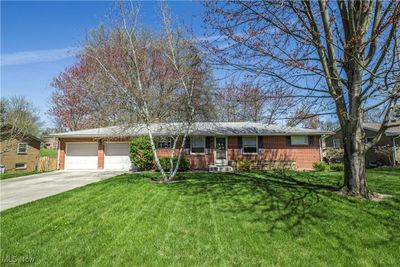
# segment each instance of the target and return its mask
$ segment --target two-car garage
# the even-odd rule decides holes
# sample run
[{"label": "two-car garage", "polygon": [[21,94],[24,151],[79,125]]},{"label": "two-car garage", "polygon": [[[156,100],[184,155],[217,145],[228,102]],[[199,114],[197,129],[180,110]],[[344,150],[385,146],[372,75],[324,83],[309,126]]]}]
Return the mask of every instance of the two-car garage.
[{"label": "two-car garage", "polygon": [[99,146],[98,142],[66,142],[65,161],[65,170],[94,170],[98,169],[113,170],[129,170],[131,164],[130,159],[128,146],[128,142],[105,142],[103,146]]}]

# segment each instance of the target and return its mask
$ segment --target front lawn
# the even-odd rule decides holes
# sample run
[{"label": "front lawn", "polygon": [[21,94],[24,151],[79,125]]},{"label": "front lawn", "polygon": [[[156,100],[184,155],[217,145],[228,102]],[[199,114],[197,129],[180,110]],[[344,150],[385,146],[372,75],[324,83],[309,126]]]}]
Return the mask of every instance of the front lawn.
[{"label": "front lawn", "polygon": [[40,151],[40,156],[43,157],[57,157],[58,153],[58,152],[57,148],[41,148]]},{"label": "front lawn", "polygon": [[396,266],[400,258],[400,170],[368,170],[369,183],[371,190],[393,195],[381,203],[341,196],[331,191],[341,178],[339,173],[321,173],[295,172],[283,174],[278,172],[227,174],[189,173],[184,175],[186,181],[170,184],[149,183],[148,178],[157,175],[152,173],[123,175],[5,211],[1,213],[1,256],[31,257],[37,265],[94,266],[124,265],[157,266],[171,265],[192,266],[248,265],[269,266],[355,266]]}]

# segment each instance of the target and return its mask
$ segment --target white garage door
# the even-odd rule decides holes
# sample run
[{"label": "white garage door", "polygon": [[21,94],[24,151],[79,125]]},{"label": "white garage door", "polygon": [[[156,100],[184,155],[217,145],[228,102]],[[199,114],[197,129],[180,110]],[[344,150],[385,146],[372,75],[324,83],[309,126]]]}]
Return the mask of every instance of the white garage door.
[{"label": "white garage door", "polygon": [[68,143],[66,148],[65,169],[70,170],[88,170],[97,169],[98,163],[98,143]]},{"label": "white garage door", "polygon": [[105,157],[104,168],[108,170],[129,170],[131,163],[129,153],[128,143],[106,143],[105,146]]}]

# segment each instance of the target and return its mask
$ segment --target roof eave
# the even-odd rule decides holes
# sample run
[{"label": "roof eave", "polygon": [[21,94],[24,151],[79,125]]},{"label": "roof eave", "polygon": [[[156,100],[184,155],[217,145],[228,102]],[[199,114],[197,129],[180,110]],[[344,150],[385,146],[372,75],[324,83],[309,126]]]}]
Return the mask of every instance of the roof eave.
[{"label": "roof eave", "polygon": [[[203,135],[224,136],[283,136],[304,135],[312,135],[317,136],[328,135],[332,135],[336,133],[330,132],[298,132],[296,133],[268,133],[264,134],[260,133],[242,133],[236,134],[214,133],[194,133],[189,135]],[[48,136],[59,138],[123,138],[137,136],[135,135],[92,135],[94,134],[88,135],[61,135],[53,134],[55,135],[50,135]],[[154,134],[154,136],[162,136],[166,134],[164,134]]]}]

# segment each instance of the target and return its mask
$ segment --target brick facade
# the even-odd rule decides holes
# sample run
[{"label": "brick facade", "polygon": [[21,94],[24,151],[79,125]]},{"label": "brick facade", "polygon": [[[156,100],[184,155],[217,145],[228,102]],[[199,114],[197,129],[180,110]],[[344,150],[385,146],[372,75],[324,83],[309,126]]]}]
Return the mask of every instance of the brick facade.
[{"label": "brick facade", "polygon": [[[250,160],[283,161],[295,161],[297,169],[302,170],[307,170],[312,169],[312,165],[313,163],[321,160],[320,147],[320,136],[314,136],[310,137],[313,141],[311,145],[287,145],[286,136],[261,136],[258,138],[263,138],[263,150],[259,149],[259,153],[245,155],[239,148],[239,138],[236,136],[228,136],[228,146],[227,148],[228,160],[233,161],[241,160],[243,159]],[[195,170],[207,170],[209,165],[214,164],[214,137],[210,137],[209,145],[204,154],[197,155],[191,154],[189,149],[185,148],[183,153],[190,163],[190,169]],[[104,169],[104,141],[91,138],[75,138],[73,139],[59,139],[59,169],[64,169],[65,163],[65,142],[98,142],[98,169]],[[170,149],[158,149],[157,153],[159,157],[170,157]],[[175,154],[178,154],[178,147]]]},{"label": "brick facade", "polygon": [[101,139],[98,143],[98,169],[104,169],[104,145],[102,140]]},{"label": "brick facade", "polygon": [[260,148],[258,153],[250,154],[246,154],[239,151],[238,144],[239,137],[233,136],[228,138],[228,159],[232,161],[242,160],[259,161],[265,160],[266,161],[296,161],[296,168],[300,170],[311,170],[313,163],[321,160],[321,155],[319,143],[319,136],[313,136],[313,145],[287,145],[286,136],[261,136],[257,138],[263,138],[263,154]]},{"label": "brick facade", "polygon": [[[190,150],[186,149],[183,150],[183,154],[185,157],[189,162],[189,168],[192,170],[207,170],[209,165],[213,164],[214,162],[214,140],[215,139],[211,138],[210,143],[210,148],[203,154],[205,155],[196,155],[190,154]],[[170,157],[171,151],[170,149],[157,149],[157,155],[160,157]],[[179,151],[179,146],[176,150],[175,154],[178,155]]]},{"label": "brick facade", "polygon": [[[0,155],[0,164],[5,166],[6,172],[26,172],[33,171],[37,169],[38,162],[40,155],[40,142],[35,140],[19,140],[13,139],[11,140],[4,140],[0,142],[0,150],[5,152]],[[17,149],[18,143],[27,143],[28,147],[27,149],[27,153],[17,153]],[[21,163],[26,164],[26,168],[21,169],[17,169],[16,166],[17,163]]]}]

